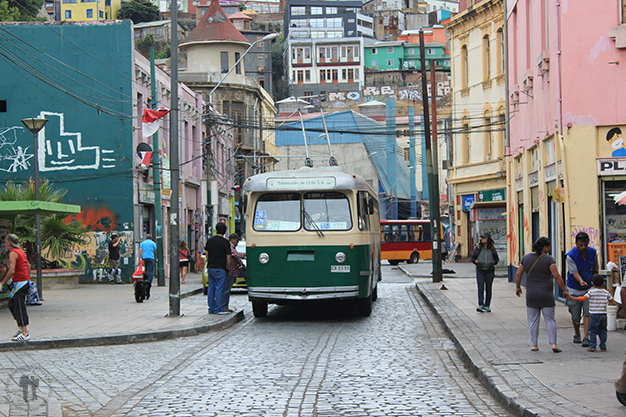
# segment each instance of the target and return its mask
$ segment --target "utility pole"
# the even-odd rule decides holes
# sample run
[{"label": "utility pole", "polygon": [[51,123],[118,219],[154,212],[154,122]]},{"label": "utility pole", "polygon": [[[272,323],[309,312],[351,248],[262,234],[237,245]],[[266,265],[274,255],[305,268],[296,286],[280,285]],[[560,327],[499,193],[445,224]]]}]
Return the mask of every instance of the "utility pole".
[{"label": "utility pole", "polygon": [[[435,224],[433,239],[433,260],[434,264],[433,273],[433,278],[434,282],[438,282],[442,280],[441,234],[440,202],[439,179],[438,146],[437,128],[436,79],[435,60],[430,59],[431,81],[431,94],[432,116],[432,152],[433,180],[432,197],[434,211],[431,215]],[[437,276],[439,280],[435,280]]]},{"label": "utility pole", "polygon": [[[159,141],[158,132],[153,135],[153,153],[152,157],[153,169],[153,185],[155,194],[154,221],[153,230],[157,247],[156,260],[163,260],[163,241],[161,189],[160,159],[159,150]],[[151,109],[157,108],[156,86],[155,61],[154,48],[151,46],[150,51],[151,91]],[[165,286],[164,266],[164,262],[162,261],[157,263],[156,268],[156,273],[158,286]]]},{"label": "utility pole", "polygon": [[178,0],[171,0],[170,6],[171,20],[171,98],[170,125],[170,149],[171,189],[169,228],[169,252],[170,262],[169,297],[169,316],[180,316],[180,311],[179,255],[179,194],[180,174],[178,132],[179,107],[178,100],[178,51],[177,12]]},{"label": "utility pole", "polygon": [[442,278],[441,258],[438,239],[440,227],[439,220],[439,213],[435,211],[435,205],[434,201],[439,198],[438,193],[436,195],[434,190],[433,163],[431,141],[431,136],[428,103],[428,91],[425,52],[424,34],[421,28],[419,32],[420,46],[420,61],[421,65],[422,93],[424,121],[425,145],[426,149],[427,169],[429,196],[430,224],[431,228],[432,244],[433,282],[440,282]]}]

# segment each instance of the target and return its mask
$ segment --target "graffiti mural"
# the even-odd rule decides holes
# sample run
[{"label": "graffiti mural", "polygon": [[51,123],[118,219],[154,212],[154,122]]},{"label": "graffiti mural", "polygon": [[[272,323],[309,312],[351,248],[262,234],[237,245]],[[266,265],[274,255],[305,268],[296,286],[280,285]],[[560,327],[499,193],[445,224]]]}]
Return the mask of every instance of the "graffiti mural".
[{"label": "graffiti mural", "polygon": [[590,241],[589,242],[589,246],[595,248],[597,251],[600,247],[599,236],[599,230],[594,227],[586,227],[581,225],[573,226],[571,236],[573,241],[575,241],[575,237],[578,233],[583,232],[588,233]]},{"label": "graffiti mural", "polygon": [[90,231],[110,232],[116,229],[117,223],[117,217],[110,209],[102,207],[104,208],[93,209],[95,208],[84,209],[80,214],[75,214],[68,216],[65,220],[66,224],[73,221],[77,221],[81,223]]},{"label": "graffiti mural", "polygon": [[16,172],[29,169],[33,155],[32,153],[28,153],[29,146],[24,147],[17,145],[18,139],[18,132],[24,131],[24,127],[14,126],[12,127],[4,127],[0,128],[0,171],[11,172]]},{"label": "graffiti mural", "polygon": [[[57,259],[62,268],[81,269],[85,269],[85,273],[84,277],[87,277],[87,281],[98,282],[102,281],[108,282],[107,276],[109,267],[108,260],[108,246],[110,239],[110,233],[100,232],[88,232],[85,238],[86,244],[74,250],[66,252],[61,259]],[[133,239],[134,233],[131,231],[118,232],[120,242],[120,246],[121,265],[123,272],[122,276],[127,282],[132,271],[134,252]]]},{"label": "graffiti mural", "polygon": [[50,120],[38,135],[39,171],[100,169],[115,168],[114,150],[103,149],[99,146],[84,146],[82,132],[67,132],[64,119],[64,113],[57,113],[42,111],[38,117]]}]

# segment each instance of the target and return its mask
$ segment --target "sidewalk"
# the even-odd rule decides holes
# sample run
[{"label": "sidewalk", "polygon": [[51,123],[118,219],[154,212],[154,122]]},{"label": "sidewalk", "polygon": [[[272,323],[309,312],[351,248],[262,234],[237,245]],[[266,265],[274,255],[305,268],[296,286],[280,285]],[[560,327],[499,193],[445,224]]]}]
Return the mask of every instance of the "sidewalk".
[{"label": "sidewalk", "polygon": [[78,289],[55,290],[44,291],[42,306],[27,306],[30,322],[29,329],[32,339],[28,342],[14,342],[10,340],[17,329],[15,321],[7,308],[0,309],[0,351],[6,351],[93,346],[162,340],[176,337],[189,336],[229,327],[244,318],[243,310],[233,303],[235,297],[231,297],[231,308],[235,309],[234,313],[227,315],[209,315],[206,297],[188,297],[202,292],[201,274],[187,274],[186,284],[181,286],[180,316],[169,317],[169,284],[166,279],[166,286],[158,287],[154,279],[150,299],[138,304],[134,298],[134,289],[132,284],[81,284]]},{"label": "sidewalk", "polygon": [[[477,294],[474,265],[467,263],[445,263],[444,268],[455,270],[456,274],[445,274],[443,282],[432,283],[432,263],[421,262],[417,264],[399,266],[405,273],[413,278],[420,293],[440,320],[471,370],[496,398],[516,416],[626,416],[626,408],[617,401],[613,384],[622,367],[626,345],[626,333],[622,330],[608,332],[607,353],[589,352],[579,344],[572,344],[573,330],[569,314],[565,306],[557,301],[556,318],[558,329],[557,343],[563,353],[554,354],[548,341],[544,322],[541,318],[538,352],[530,352],[531,343],[526,316],[525,296],[515,297],[515,284],[507,281],[506,270],[496,270],[491,307],[493,313],[479,313],[475,311],[477,304]],[[447,290],[441,290],[443,284]]]}]

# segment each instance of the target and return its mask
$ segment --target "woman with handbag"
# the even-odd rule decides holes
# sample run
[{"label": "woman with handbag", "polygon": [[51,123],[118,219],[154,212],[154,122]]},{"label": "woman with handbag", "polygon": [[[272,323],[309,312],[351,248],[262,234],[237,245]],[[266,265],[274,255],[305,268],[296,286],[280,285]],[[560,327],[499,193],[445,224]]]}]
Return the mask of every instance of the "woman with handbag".
[{"label": "woman with handbag", "polygon": [[190,254],[187,245],[186,241],[182,240],[181,239],[179,247],[179,264],[181,280],[181,284],[185,284],[185,278],[188,270]]},{"label": "woman with handbag", "polygon": [[564,282],[558,270],[555,259],[550,255],[551,241],[545,237],[540,237],[533,245],[533,252],[524,255],[520,263],[516,276],[516,294],[519,298],[522,294],[521,283],[523,274],[526,270],[526,294],[527,316],[532,344],[531,351],[538,351],[538,339],[540,315],[543,314],[549,340],[553,353],[561,353],[556,343],[557,337],[557,327],[555,319],[555,303],[553,282],[555,281],[563,291],[563,295],[567,297],[568,293]]}]

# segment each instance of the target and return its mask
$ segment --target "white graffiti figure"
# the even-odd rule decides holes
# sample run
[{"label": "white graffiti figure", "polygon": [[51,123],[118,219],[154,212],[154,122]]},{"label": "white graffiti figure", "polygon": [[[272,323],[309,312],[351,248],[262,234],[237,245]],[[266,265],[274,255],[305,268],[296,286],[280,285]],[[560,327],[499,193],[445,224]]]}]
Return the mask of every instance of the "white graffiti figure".
[{"label": "white graffiti figure", "polygon": [[55,113],[42,111],[38,117],[51,120],[38,134],[38,158],[41,171],[71,170],[88,169],[114,168],[116,159],[112,158],[114,151],[102,149],[98,146],[83,146],[81,132],[65,132],[64,113]]},{"label": "white graffiti figure", "polygon": [[0,128],[0,171],[11,172],[16,172],[19,170],[27,170],[30,165],[29,161],[34,155],[27,153],[29,147],[24,148],[17,145],[17,131],[25,129],[23,127],[13,126],[14,127]]}]

